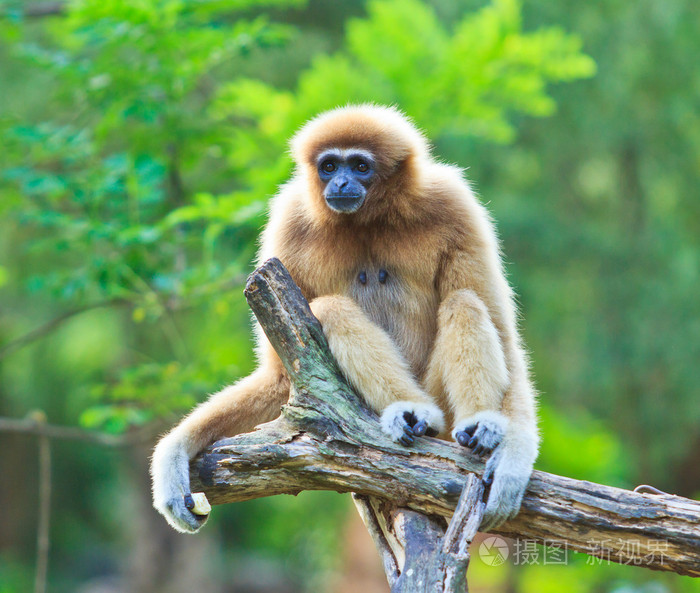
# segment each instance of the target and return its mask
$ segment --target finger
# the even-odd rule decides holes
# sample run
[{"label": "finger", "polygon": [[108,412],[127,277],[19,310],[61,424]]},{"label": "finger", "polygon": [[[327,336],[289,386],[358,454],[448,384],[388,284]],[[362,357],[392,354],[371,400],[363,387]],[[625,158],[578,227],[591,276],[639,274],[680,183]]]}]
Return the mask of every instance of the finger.
[{"label": "finger", "polygon": [[495,463],[487,463],[483,474],[483,479],[487,479],[488,481],[492,482],[495,474]]},{"label": "finger", "polygon": [[464,432],[471,436],[473,436],[477,428],[478,424],[476,423],[464,428]]},{"label": "finger", "polygon": [[418,422],[413,426],[413,433],[417,436],[422,436],[427,433],[426,432],[428,428],[428,424],[426,420],[422,420]]},{"label": "finger", "polygon": [[462,446],[467,447],[470,439],[470,436],[465,432],[460,431],[455,434],[455,437],[458,443]]},{"label": "finger", "polygon": [[195,503],[191,493],[187,493],[189,494],[184,495],[184,503],[186,508],[191,511],[195,506]]}]

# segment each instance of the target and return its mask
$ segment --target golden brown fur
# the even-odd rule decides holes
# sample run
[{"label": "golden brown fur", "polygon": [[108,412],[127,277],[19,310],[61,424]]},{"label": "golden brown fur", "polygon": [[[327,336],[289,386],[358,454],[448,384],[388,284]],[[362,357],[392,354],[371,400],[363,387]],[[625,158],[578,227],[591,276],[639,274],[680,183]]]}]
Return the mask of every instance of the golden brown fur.
[{"label": "golden brown fur", "polygon": [[[302,290],[322,324],[332,350],[348,379],[380,414],[390,436],[407,408],[426,420],[444,436],[475,425],[492,453],[487,470],[495,478],[486,518],[493,526],[516,512],[537,451],[534,399],[525,357],[517,331],[514,299],[504,276],[495,234],[487,212],[474,197],[458,169],[435,162],[422,135],[397,111],[372,105],[333,110],[309,122],[291,142],[297,168],[294,176],[271,202],[269,222],[263,234],[259,260],[278,256]],[[184,455],[189,459],[216,438],[241,432],[276,416],[290,389],[280,360],[260,333],[260,367],[255,374],[209,399],[173,430],[156,451],[153,468],[155,504],[178,530],[195,530],[176,517],[164,498],[187,490],[179,472],[161,469]],[[335,212],[326,204],[316,162],[319,153],[330,148],[362,148],[376,158],[376,173],[363,206],[353,214]],[[166,486],[166,480],[181,480],[178,489]],[[385,282],[377,281],[380,269],[389,273]],[[357,283],[359,272],[366,272],[367,283]]]}]

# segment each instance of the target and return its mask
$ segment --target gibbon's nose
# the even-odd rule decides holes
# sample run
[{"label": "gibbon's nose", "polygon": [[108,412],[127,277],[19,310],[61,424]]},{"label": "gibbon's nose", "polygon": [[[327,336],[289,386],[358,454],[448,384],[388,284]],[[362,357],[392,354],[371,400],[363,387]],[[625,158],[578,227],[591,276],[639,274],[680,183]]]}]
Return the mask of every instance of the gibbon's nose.
[{"label": "gibbon's nose", "polygon": [[340,190],[344,189],[348,184],[348,180],[345,176],[341,176],[336,178],[336,187]]}]

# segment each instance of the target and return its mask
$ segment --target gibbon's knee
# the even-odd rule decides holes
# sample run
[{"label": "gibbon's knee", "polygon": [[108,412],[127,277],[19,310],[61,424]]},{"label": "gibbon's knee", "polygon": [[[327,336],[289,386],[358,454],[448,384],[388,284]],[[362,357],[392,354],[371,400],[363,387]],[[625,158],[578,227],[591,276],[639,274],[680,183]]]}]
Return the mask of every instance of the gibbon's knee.
[{"label": "gibbon's knee", "polygon": [[438,331],[429,366],[429,374],[437,375],[455,415],[456,423],[482,410],[500,410],[504,393],[509,383],[509,375],[500,338],[483,301],[470,289],[454,290],[441,304],[438,313]]},{"label": "gibbon's knee", "polygon": [[347,324],[346,321],[358,316],[365,318],[365,314],[355,301],[348,297],[340,295],[330,295],[317,298],[310,302],[310,307],[313,313],[320,322],[325,331],[328,326],[329,331],[338,330],[342,331]]},{"label": "gibbon's knee", "polygon": [[357,357],[357,352],[368,336],[374,334],[373,338],[383,340],[378,335],[384,332],[370,321],[361,309],[351,298],[339,295],[331,295],[317,298],[310,303],[310,308],[319,321],[329,343],[330,349],[348,379],[359,389],[356,375],[362,372],[354,362]]},{"label": "gibbon's knee", "polygon": [[347,378],[357,385],[358,375],[370,373],[381,373],[389,366],[394,366],[394,373],[410,374],[407,363],[387,333],[370,319],[353,299],[338,294],[316,298],[310,304],[311,310],[320,322],[330,346],[331,351],[338,361]]},{"label": "gibbon's knee", "polygon": [[413,382],[407,363],[387,333],[368,318],[359,306],[351,298],[338,295],[315,298],[310,304],[311,310],[320,321],[332,352],[347,378],[378,412],[396,399],[386,398],[388,386],[383,385],[386,376],[401,377],[404,384]]},{"label": "gibbon's knee", "polygon": [[319,320],[322,326],[331,350],[346,378],[376,412],[381,412],[388,406],[398,401],[408,401],[426,403],[431,403],[431,398],[424,392],[411,372],[409,365],[392,339],[385,331],[373,322],[351,298],[337,295],[319,297],[311,302],[311,310]]}]

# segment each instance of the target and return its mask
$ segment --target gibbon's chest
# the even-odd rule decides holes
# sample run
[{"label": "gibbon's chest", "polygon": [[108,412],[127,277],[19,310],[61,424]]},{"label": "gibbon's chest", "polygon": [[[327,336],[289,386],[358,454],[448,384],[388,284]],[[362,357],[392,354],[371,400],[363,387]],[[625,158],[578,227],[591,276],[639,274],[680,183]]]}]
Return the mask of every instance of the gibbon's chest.
[{"label": "gibbon's chest", "polygon": [[422,377],[437,329],[437,313],[439,301],[435,283],[441,249],[434,241],[418,234],[395,236],[385,232],[370,236],[338,230],[331,235],[306,234],[301,240],[283,242],[276,251],[309,299],[326,295],[339,294],[352,298],[372,321],[386,331],[410,364],[415,376]]},{"label": "gibbon's chest", "polygon": [[[372,321],[386,331],[406,358],[416,376],[421,378],[437,329],[437,311],[439,303],[435,283],[439,254],[416,236],[412,241],[385,243],[378,241],[363,244],[359,241],[345,245],[345,249],[333,250],[334,259],[330,267],[333,271],[327,278],[328,283],[322,289],[320,294],[342,294],[352,298]],[[326,257],[332,256],[327,250]]]},{"label": "gibbon's chest", "polygon": [[348,279],[344,293],[358,303],[370,319],[388,333],[406,358],[417,377],[422,376],[425,364],[435,336],[438,301],[437,295],[430,281],[406,270],[391,264],[361,263]]}]

